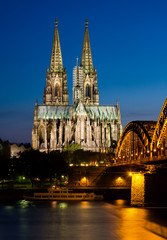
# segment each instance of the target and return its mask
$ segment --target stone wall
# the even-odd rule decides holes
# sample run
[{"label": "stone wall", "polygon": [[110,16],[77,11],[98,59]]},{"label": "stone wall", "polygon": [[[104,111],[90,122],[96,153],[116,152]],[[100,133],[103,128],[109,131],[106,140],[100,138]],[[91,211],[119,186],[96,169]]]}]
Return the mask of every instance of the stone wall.
[{"label": "stone wall", "polygon": [[166,186],[167,179],[167,175],[164,171],[159,173],[141,173],[133,174],[132,176],[131,195],[131,205],[138,206],[148,206],[167,205],[167,184]]},{"label": "stone wall", "polygon": [[143,174],[141,173],[133,173],[132,176],[131,193],[131,205],[140,206],[144,205],[145,197],[145,177],[143,172]]},{"label": "stone wall", "polygon": [[107,167],[109,168],[103,167],[95,167],[91,166],[93,167],[73,167],[71,176],[69,178],[69,187],[87,187],[106,188],[116,188],[120,189],[129,188],[130,190],[131,182],[131,177],[130,177],[128,172],[127,171],[123,172],[114,172],[113,168]]}]

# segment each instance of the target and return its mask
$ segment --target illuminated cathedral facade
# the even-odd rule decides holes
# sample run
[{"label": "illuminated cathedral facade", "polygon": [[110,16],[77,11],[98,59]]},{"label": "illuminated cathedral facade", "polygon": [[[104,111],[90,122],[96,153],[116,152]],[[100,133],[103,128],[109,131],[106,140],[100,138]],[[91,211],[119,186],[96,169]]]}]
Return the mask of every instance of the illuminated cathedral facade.
[{"label": "illuminated cathedral facade", "polygon": [[41,151],[46,151],[58,150],[62,151],[65,145],[75,143],[80,144],[83,150],[94,151],[100,152],[98,151],[112,150],[117,141],[119,140],[122,130],[120,111],[118,103],[112,106],[103,106],[99,105],[99,94],[97,80],[97,73],[96,68],[93,68],[93,64],[89,36],[87,19],[85,23],[85,30],[80,67],[77,60],[77,64],[73,70],[73,105],[69,105],[69,95],[67,85],[67,73],[65,68],[63,68],[63,64],[59,37],[57,21],[56,19],[50,66],[47,70],[46,79],[46,88],[44,89],[43,100],[43,105],[40,105],[36,102],[34,114],[34,122],[32,132],[32,145],[33,149],[38,149]]}]

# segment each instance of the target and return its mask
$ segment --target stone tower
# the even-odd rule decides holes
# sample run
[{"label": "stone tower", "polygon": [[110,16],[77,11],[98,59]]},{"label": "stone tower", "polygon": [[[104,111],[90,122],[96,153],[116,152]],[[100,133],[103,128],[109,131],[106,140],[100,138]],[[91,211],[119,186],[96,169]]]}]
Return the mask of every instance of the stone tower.
[{"label": "stone tower", "polygon": [[58,23],[56,18],[55,23],[55,29],[51,56],[50,69],[47,69],[46,80],[46,89],[44,89],[43,102],[44,105],[68,105],[69,101],[69,96],[67,86],[67,76],[66,69],[63,69],[63,64],[61,50],[59,37],[58,28]]},{"label": "stone tower", "polygon": [[99,95],[97,83],[97,76],[96,67],[94,70],[93,65],[91,50],[89,36],[88,27],[88,23],[87,18],[85,24],[85,29],[83,45],[82,51],[81,62],[80,66],[83,68],[83,103],[86,105],[99,105]]}]

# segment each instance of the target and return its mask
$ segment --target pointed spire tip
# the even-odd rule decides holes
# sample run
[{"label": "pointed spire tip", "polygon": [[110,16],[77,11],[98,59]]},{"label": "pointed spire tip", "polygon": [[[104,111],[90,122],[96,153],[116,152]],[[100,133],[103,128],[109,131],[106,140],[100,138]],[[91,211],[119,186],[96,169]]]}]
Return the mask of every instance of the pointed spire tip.
[{"label": "pointed spire tip", "polygon": [[56,28],[58,25],[58,21],[56,16],[55,21]]},{"label": "pointed spire tip", "polygon": [[86,17],[85,23],[85,27],[88,27],[88,19]]},{"label": "pointed spire tip", "polygon": [[50,64],[50,68],[49,72],[63,72],[63,65],[61,51],[59,36],[57,24],[58,22],[56,17],[55,22],[55,27],[53,43],[52,48],[51,60]]}]

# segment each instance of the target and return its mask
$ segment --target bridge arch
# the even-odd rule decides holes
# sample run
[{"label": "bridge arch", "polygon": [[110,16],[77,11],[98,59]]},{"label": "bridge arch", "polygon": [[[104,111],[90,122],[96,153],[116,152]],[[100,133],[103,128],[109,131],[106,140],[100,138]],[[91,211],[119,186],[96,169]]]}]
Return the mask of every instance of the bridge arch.
[{"label": "bridge arch", "polygon": [[152,138],[151,145],[150,144],[151,151],[156,151],[161,149],[161,150],[165,149],[165,145],[167,142],[167,97],[166,99],[160,113],[159,118],[157,122],[155,130]]},{"label": "bridge arch", "polygon": [[140,158],[140,154],[142,158],[145,153],[145,156],[148,152],[149,154],[150,148],[151,138],[153,134],[155,128],[156,122],[154,121],[133,121],[129,123],[128,123],[125,128],[119,140],[116,151],[116,157],[127,160],[136,160]]}]

